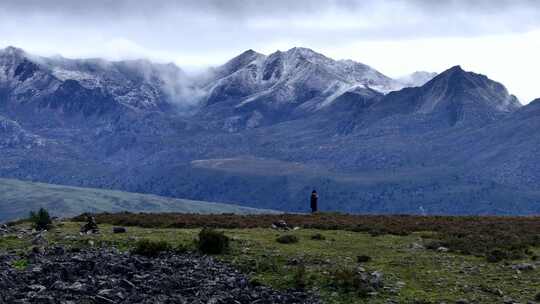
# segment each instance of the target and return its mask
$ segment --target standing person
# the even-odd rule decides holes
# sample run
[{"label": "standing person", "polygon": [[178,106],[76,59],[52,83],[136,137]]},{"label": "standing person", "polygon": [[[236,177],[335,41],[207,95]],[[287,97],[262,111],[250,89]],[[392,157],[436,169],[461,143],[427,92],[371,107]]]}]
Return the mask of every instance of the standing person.
[{"label": "standing person", "polygon": [[316,191],[317,190],[313,190],[311,194],[310,203],[311,201],[311,207],[312,213],[313,213],[317,212],[318,208],[318,195]]}]

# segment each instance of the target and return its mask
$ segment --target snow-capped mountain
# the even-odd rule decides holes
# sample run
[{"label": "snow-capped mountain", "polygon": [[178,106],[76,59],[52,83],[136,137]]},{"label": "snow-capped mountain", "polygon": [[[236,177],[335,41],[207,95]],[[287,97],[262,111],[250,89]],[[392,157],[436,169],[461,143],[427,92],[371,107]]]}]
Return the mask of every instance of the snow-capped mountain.
[{"label": "snow-capped mountain", "polygon": [[161,64],[153,63],[147,60],[109,61],[98,59],[75,60],[58,57],[52,58],[43,58],[42,62],[51,72],[57,78],[62,81],[69,80],[75,80],[85,87],[91,89],[99,88],[110,93],[120,103],[134,108],[151,110],[166,107],[171,104],[180,104],[186,97],[191,97],[186,91],[191,85],[187,76],[180,68],[173,64]]},{"label": "snow-capped mountain", "polygon": [[35,103],[43,107],[53,106],[60,109],[63,102],[72,110],[77,110],[68,104],[72,101],[81,102],[88,97],[99,104],[93,105],[89,104],[85,105],[85,114],[90,114],[89,109],[100,104],[106,106],[105,110],[120,105],[128,109],[149,111],[162,110],[181,105],[193,105],[198,101],[197,90],[182,70],[173,64],[158,64],[145,60],[119,61],[113,62],[100,59],[68,59],[60,57],[45,58],[31,55],[18,48],[8,47],[0,52],[0,92],[4,92],[5,97],[12,106],[18,103]]},{"label": "snow-capped mountain", "polygon": [[[234,112],[226,114],[224,125],[229,129],[260,126],[316,112],[330,105],[342,94],[359,89],[367,89],[385,93],[402,88],[403,84],[386,76],[367,65],[349,60],[334,60],[307,48],[293,48],[285,52],[278,51],[267,56],[249,50],[234,58],[222,66],[215,69],[213,78],[208,83],[205,88],[207,92],[206,105],[210,106],[221,103],[226,103],[233,108]],[[223,109],[219,106],[217,111],[223,113]],[[213,117],[218,116],[214,110]]]},{"label": "snow-capped mountain", "polygon": [[270,99],[273,103],[300,103],[311,98],[308,96],[299,96],[298,90],[305,90],[312,93],[319,93],[331,98],[359,86],[366,87],[385,93],[403,87],[400,83],[386,76],[367,65],[350,60],[333,60],[308,48],[293,48],[285,52],[278,51],[267,56],[249,50],[234,58],[222,66],[215,69],[214,81],[207,87],[210,92],[208,98],[209,103],[219,102],[231,97],[244,98],[238,105],[248,104],[262,98]]},{"label": "snow-capped mountain", "polygon": [[[298,48],[266,55],[249,50],[200,77],[189,77],[174,65],[155,64],[144,60],[110,62],[99,59],[38,58],[13,47],[0,51],[0,176],[53,183],[106,188],[222,202],[237,201],[251,206],[299,212],[303,210],[305,194],[315,186],[324,194],[325,208],[347,212],[397,213],[416,213],[420,203],[430,213],[467,214],[475,213],[520,214],[538,213],[540,183],[540,137],[535,135],[540,126],[540,100],[523,107],[502,85],[482,75],[464,71],[458,65],[436,76],[421,72],[400,80],[392,79],[363,64],[346,60],[334,60],[308,49]],[[178,105],[194,106],[188,111],[178,111]]]}]

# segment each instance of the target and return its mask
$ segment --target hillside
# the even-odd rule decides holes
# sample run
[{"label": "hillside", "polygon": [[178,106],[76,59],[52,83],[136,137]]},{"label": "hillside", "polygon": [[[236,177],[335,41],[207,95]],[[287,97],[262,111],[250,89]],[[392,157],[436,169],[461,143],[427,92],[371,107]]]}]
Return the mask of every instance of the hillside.
[{"label": "hillside", "polygon": [[[331,304],[366,303],[378,304],[399,303],[536,303],[540,300],[540,238],[540,222],[538,217],[442,217],[420,216],[366,216],[322,213],[314,215],[241,215],[147,214],[96,214],[100,233],[80,235],[79,231],[85,217],[79,217],[55,223],[55,228],[49,232],[33,233],[26,222],[0,229],[0,300],[4,299],[50,298],[97,303],[140,302],[144,299],[153,303],[168,301],[175,303],[280,303]],[[201,253],[201,227],[217,227],[229,240],[226,250],[209,255]],[[123,233],[113,233],[113,226],[126,228]]]},{"label": "hillside", "polygon": [[159,196],[108,190],[63,186],[22,181],[11,179],[0,179],[0,222],[26,217],[30,211],[34,211],[42,207],[46,208],[55,216],[63,217],[76,215],[85,212],[118,212],[122,211],[141,212],[170,212],[193,213],[237,213],[241,214],[264,213],[274,213],[274,211],[257,209],[219,203],[170,198]]}]

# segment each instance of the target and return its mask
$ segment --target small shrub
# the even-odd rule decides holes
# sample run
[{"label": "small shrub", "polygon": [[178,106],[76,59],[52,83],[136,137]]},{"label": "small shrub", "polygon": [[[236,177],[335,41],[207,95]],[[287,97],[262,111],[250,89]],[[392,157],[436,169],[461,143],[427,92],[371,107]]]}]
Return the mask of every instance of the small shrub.
[{"label": "small shrub", "polygon": [[311,237],[312,240],[324,240],[326,239],[325,236],[319,233],[315,233],[317,234],[313,234]]},{"label": "small shrub", "polygon": [[277,272],[279,269],[278,262],[276,258],[274,257],[265,257],[261,258],[257,258],[254,262],[255,262],[255,270],[257,273],[270,272]]},{"label": "small shrub", "polygon": [[340,268],[333,272],[331,276],[330,286],[340,289],[345,292],[353,292],[357,293],[361,297],[367,297],[370,290],[369,286],[363,281],[359,273],[355,270],[351,268]]},{"label": "small shrub", "polygon": [[32,223],[33,227],[37,230],[46,230],[50,229],[52,225],[52,221],[49,214],[47,210],[41,207],[37,213],[32,211],[30,214],[29,218]]},{"label": "small shrub", "polygon": [[389,233],[385,228],[378,227],[374,227],[370,229],[369,229],[368,233],[373,237],[381,236],[385,235]]},{"label": "small shrub", "polygon": [[219,232],[215,230],[211,229],[203,228],[199,234],[198,247],[199,251],[205,254],[221,254],[226,252],[229,248],[229,244],[230,240],[223,232]]},{"label": "small shrub", "polygon": [[486,257],[486,260],[491,263],[496,263],[508,258],[508,254],[505,252],[501,250],[495,249],[488,253]]},{"label": "small shrub", "polygon": [[298,237],[297,237],[294,235],[281,235],[275,240],[279,243],[283,244],[287,244],[298,243]]},{"label": "small shrub", "polygon": [[357,262],[360,263],[366,263],[371,261],[371,257],[366,255],[361,255],[357,256]]},{"label": "small shrub", "polygon": [[172,247],[168,242],[164,241],[139,240],[136,243],[134,248],[131,253],[135,254],[140,255],[148,257],[156,257],[160,254],[164,252],[171,251]]},{"label": "small shrub", "polygon": [[303,290],[307,285],[307,280],[306,269],[305,265],[301,264],[296,268],[296,269],[293,276],[293,285],[295,288]]}]

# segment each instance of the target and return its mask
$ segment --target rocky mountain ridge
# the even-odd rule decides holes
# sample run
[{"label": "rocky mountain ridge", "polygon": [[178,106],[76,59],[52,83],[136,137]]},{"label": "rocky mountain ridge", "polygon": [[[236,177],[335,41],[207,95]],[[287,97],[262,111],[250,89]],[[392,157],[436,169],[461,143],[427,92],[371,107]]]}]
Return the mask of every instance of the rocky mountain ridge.
[{"label": "rocky mountain ridge", "polygon": [[[4,153],[0,161],[0,176],[59,184],[105,188],[199,200],[223,202],[235,201],[253,207],[302,212],[305,193],[317,188],[324,193],[324,209],[354,212],[415,213],[423,210],[432,213],[516,214],[537,212],[540,195],[537,160],[540,142],[534,131],[538,124],[538,101],[524,106],[500,84],[483,75],[465,71],[457,65],[421,85],[388,92],[393,86],[402,84],[360,63],[333,60],[308,49],[294,48],[287,51],[264,55],[248,50],[201,78],[184,80],[184,74],[177,68],[140,61],[107,63],[96,60],[37,59],[16,49],[5,49],[0,57],[0,113],[4,126],[0,131],[0,142]],[[170,94],[165,79],[178,79],[178,94]],[[182,103],[181,95],[191,101]]]}]

